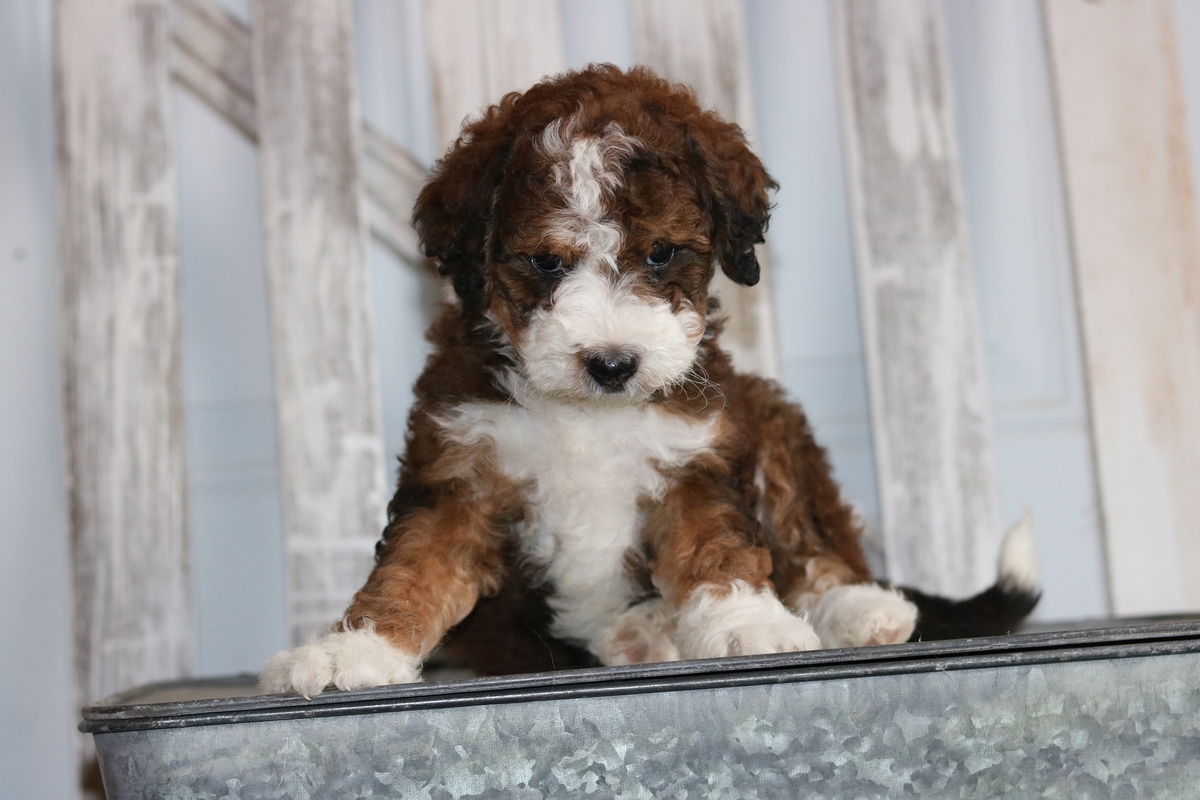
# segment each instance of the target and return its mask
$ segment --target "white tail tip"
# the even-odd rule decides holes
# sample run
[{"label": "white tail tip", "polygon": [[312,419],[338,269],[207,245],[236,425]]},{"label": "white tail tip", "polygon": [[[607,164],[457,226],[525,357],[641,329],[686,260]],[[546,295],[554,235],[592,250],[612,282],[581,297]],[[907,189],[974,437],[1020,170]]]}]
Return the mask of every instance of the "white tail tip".
[{"label": "white tail tip", "polygon": [[1030,592],[1037,591],[1040,578],[1040,566],[1034,534],[1034,519],[1032,513],[1027,510],[1019,521],[1007,531],[1001,548],[998,566],[998,581],[1008,584],[1014,588]]}]

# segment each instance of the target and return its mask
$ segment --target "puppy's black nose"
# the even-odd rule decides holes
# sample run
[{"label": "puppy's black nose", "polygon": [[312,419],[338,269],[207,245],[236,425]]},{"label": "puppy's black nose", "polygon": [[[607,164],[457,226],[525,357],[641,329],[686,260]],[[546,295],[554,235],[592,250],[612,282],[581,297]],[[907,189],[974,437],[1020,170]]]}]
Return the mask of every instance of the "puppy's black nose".
[{"label": "puppy's black nose", "polygon": [[636,355],[630,351],[612,350],[591,353],[585,356],[584,365],[591,376],[602,389],[609,392],[619,391],[637,371],[639,363]]}]

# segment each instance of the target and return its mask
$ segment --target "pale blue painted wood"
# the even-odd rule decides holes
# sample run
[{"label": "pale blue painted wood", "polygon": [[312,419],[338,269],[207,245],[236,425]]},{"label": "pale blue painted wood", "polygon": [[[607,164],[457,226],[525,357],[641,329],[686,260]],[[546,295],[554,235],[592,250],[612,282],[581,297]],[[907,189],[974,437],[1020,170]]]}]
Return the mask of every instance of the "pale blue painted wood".
[{"label": "pale blue painted wood", "polygon": [[72,669],[70,605],[58,343],[59,294],[55,226],[54,114],[51,87],[51,6],[49,0],[21,0],[0,3],[0,376],[0,573],[0,773],[5,797],[71,798],[78,744],[73,728],[77,717]]},{"label": "pale blue painted wood", "polygon": [[199,636],[199,669],[202,675],[257,670],[265,659],[287,646],[286,633],[282,519],[279,498],[275,397],[272,381],[265,278],[263,268],[257,154],[253,145],[187,91],[177,86],[173,94],[178,147],[184,316],[185,388],[189,450],[189,484]]},{"label": "pale blue painted wood", "polygon": [[[358,0],[356,7],[360,95],[364,120],[397,141],[427,167],[436,159],[436,131],[422,0]],[[394,486],[398,470],[398,457],[404,449],[408,410],[413,398],[412,388],[430,350],[424,337],[438,299],[436,282],[424,265],[406,263],[389,250],[373,241],[367,252],[375,289],[377,343],[383,404],[384,445],[390,486]]]},{"label": "pale blue painted wood", "polygon": [[624,67],[632,66],[635,62],[629,10],[625,0],[560,0],[560,12],[563,23],[565,61],[568,68],[577,69],[595,62],[608,62]]},{"label": "pale blue painted wood", "polygon": [[1051,91],[1039,1],[956,0],[945,4],[957,120],[965,174],[965,188],[996,428],[995,440],[1004,519],[1015,520],[1028,508],[1035,514],[1044,575],[1044,595],[1036,614],[1038,619],[1076,619],[1106,615],[1108,603],[1073,284]]},{"label": "pale blue painted wood", "polygon": [[364,118],[377,129],[387,134],[427,167],[436,159],[436,134],[428,51],[425,37],[426,23],[423,0],[357,0],[355,4],[357,45],[362,113]]},{"label": "pale blue painted wood", "polygon": [[[950,4],[949,32],[959,123],[997,429],[997,447],[1004,516],[1011,521],[1030,507],[1037,517],[1048,590],[1038,617],[1060,619],[1102,615],[1107,608],[1079,355],[1048,84],[1037,3],[1031,1],[1009,5],[981,2]],[[748,7],[758,98],[761,136],[760,151],[781,185],[769,235],[777,267],[777,289],[785,385],[804,405],[832,459],[839,479],[874,523],[878,514],[861,345],[834,94],[827,7],[824,2],[793,3],[776,0]]]},{"label": "pale blue painted wood", "polygon": [[768,0],[747,4],[748,22],[761,142],[755,144],[780,186],[768,236],[776,271],[776,291],[784,383],[793,399],[802,402],[820,441],[829,451],[838,481],[876,527],[880,517],[870,433],[868,400],[839,127],[829,6],[823,1]]},{"label": "pale blue painted wood", "polygon": [[217,0],[217,4],[232,14],[245,24],[250,24],[252,15],[250,4],[250,0]]}]

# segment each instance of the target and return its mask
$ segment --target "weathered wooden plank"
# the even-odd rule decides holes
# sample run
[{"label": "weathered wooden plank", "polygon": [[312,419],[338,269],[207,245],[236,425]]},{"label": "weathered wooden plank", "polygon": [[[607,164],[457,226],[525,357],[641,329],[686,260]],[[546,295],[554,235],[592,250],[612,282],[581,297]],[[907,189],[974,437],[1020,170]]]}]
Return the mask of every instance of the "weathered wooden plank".
[{"label": "weathered wooden plank", "polygon": [[[702,103],[744,128],[753,144],[755,119],[744,5],[742,0],[647,0],[629,5],[637,60],[667,78],[693,87]],[[739,287],[719,272],[715,281],[728,317],[723,343],[730,350],[739,369],[779,379],[781,373],[780,354],[774,304],[772,272],[766,246],[757,249],[762,270],[759,284],[751,288]]]},{"label": "weathered wooden plank", "polygon": [[166,4],[125,0],[59,0],[56,17],[56,94],[59,151],[60,258],[62,268],[64,397],[76,618],[77,673],[84,699],[95,699],[142,681],[185,674],[192,668],[194,648],[187,532],[185,460],[181,369],[180,278],[176,241],[176,194],[167,66]]},{"label": "weathered wooden plank", "polygon": [[300,4],[260,1],[255,3],[252,54],[259,136],[265,236],[279,430],[281,487],[284,514],[291,637],[298,644],[336,620],[370,569],[374,545],[383,526],[386,495],[378,369],[359,164],[361,125],[357,107],[351,0],[320,0]]},{"label": "weathered wooden plank", "polygon": [[[250,55],[250,29],[210,0],[171,0],[174,9],[172,31],[172,73],[175,79],[194,93],[251,140],[259,141]],[[364,122],[361,140],[363,146],[362,167],[369,224],[372,234],[410,264],[423,261],[409,218],[416,195],[425,178],[425,169],[403,149]]]},{"label": "weathered wooden plank", "polygon": [[[177,197],[168,72],[168,25],[166,3],[124,0],[58,0],[55,11],[55,97],[57,116],[63,394],[74,619],[74,654],[77,701],[89,702],[140,683],[188,675],[195,664],[195,635],[186,496],[187,492],[181,360],[180,274],[176,243]],[[80,741],[85,773],[91,752],[91,740]]]},{"label": "weathered wooden plank", "polygon": [[560,13],[557,0],[426,0],[426,13],[438,134],[443,150],[457,138],[465,119],[476,114],[511,91],[522,91],[547,75],[564,71],[565,65]]},{"label": "weathered wooden plank", "polygon": [[209,0],[171,0],[172,22],[171,73],[173,77],[207,103],[251,140],[257,141],[257,126],[251,58],[251,37],[249,29],[227,11]]},{"label": "weathered wooden plank", "polygon": [[940,5],[932,0],[840,0],[836,5],[836,29],[840,47],[842,104],[863,331],[871,396],[873,435],[889,577],[937,591],[961,595],[991,582],[1000,536],[990,410],[963,195],[961,167],[953,119]]},{"label": "weathered wooden plank", "polygon": [[1168,0],[1137,2],[1050,0],[1044,3],[1055,87],[1085,353],[1092,428],[1105,533],[1113,610],[1121,615],[1200,610],[1200,447],[1200,246],[1172,7]]}]

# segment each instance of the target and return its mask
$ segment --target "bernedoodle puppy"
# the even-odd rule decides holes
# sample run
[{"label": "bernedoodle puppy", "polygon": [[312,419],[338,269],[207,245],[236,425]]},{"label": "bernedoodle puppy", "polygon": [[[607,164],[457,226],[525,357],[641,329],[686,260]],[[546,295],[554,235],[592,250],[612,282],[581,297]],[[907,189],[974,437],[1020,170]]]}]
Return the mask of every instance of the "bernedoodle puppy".
[{"label": "bernedoodle puppy", "polygon": [[423,661],[434,649],[485,674],[894,643],[961,633],[1009,631],[1037,602],[1029,533],[1010,538],[997,584],[971,600],[954,602],[875,584],[863,556],[860,524],[842,494],[801,410],[771,381],[735,372],[719,343],[722,317],[709,287],[716,268],[747,287],[760,278],[754,246],[763,241],[774,183],[737,127],[700,108],[693,94],[644,70],[597,66],[554,78],[506,98],[466,126],[418,197],[413,218],[424,249],[454,288],[428,335],[435,349],[417,383],[400,477],[372,574],[331,634],[269,661],[261,682],[264,691],[315,693],[418,680]]}]

